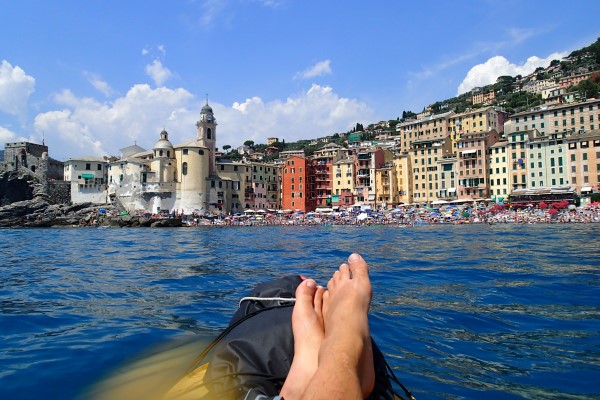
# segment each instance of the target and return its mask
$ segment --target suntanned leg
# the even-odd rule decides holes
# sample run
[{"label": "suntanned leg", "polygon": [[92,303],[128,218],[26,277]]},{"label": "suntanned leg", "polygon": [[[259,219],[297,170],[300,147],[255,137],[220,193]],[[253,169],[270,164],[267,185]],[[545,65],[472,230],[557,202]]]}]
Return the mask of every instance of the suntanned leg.
[{"label": "suntanned leg", "polygon": [[322,307],[324,288],[317,286],[315,280],[307,279],[300,284],[296,291],[296,302],[293,309],[292,318],[292,326],[294,338],[294,357],[288,375],[280,393],[286,400],[300,399],[301,396],[318,367],[318,353],[324,337]]},{"label": "suntanned leg", "polygon": [[363,399],[369,395],[373,389],[375,380],[372,351],[367,317],[372,293],[367,264],[357,253],[349,257],[348,264],[342,264],[328,283],[328,290],[323,297],[323,315],[325,331],[325,337],[319,351],[319,366],[303,395],[302,399]]}]

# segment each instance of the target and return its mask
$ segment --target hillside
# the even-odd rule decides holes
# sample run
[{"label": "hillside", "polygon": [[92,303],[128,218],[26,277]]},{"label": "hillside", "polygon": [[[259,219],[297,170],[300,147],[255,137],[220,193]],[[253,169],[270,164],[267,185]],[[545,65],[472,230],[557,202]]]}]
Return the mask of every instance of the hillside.
[{"label": "hillside", "polygon": [[[436,102],[426,107],[434,114],[451,111],[461,113],[469,109],[475,109],[491,105],[501,107],[509,113],[515,113],[544,104],[541,94],[527,91],[527,87],[532,85],[537,81],[547,80],[557,84],[561,78],[577,75],[592,73],[590,77],[576,85],[568,88],[566,93],[577,93],[579,98],[600,98],[600,51],[600,37],[596,42],[584,48],[574,51],[562,60],[552,60],[547,67],[539,67],[532,73],[526,76],[499,76],[495,83],[474,89],[470,92],[448,99]],[[299,150],[304,150],[306,155],[311,155],[326,142],[346,145],[346,136],[335,133],[328,136],[328,141],[304,140],[290,143],[280,142],[274,144],[280,151]],[[369,124],[365,130],[360,122],[354,128],[344,134],[359,133],[362,140],[372,140],[382,128],[379,124]],[[473,96],[478,93],[488,93],[494,91],[495,99],[488,103],[473,104]],[[402,121],[406,118],[416,116],[416,112],[408,111],[402,111],[402,118],[387,120],[387,130],[393,131],[395,124]],[[243,156],[234,150],[227,153],[226,157],[233,160],[240,160]],[[264,152],[268,146],[264,144],[252,145],[253,151]],[[278,152],[269,156],[265,156],[266,161],[278,158]]]}]

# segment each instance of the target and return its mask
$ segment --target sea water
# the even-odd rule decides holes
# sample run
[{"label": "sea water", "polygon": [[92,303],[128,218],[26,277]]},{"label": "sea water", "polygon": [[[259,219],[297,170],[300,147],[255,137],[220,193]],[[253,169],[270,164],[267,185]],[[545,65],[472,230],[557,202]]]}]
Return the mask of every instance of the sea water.
[{"label": "sea water", "polygon": [[371,332],[401,382],[419,399],[467,399],[600,398],[600,245],[599,238],[600,224],[578,225],[510,225],[428,226],[403,228],[389,226],[269,227],[150,229],[0,229],[0,399],[75,399],[104,376],[150,348],[184,337],[212,338],[226,326],[242,295],[257,283],[289,274],[303,274],[325,285],[334,270],[353,252],[360,252],[369,263],[374,294],[370,316]]}]

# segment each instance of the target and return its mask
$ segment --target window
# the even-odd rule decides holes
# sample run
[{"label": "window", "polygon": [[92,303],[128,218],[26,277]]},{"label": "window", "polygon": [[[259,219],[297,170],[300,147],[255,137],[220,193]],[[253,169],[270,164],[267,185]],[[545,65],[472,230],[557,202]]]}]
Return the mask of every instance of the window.
[{"label": "window", "polygon": [[98,164],[97,166],[97,170],[100,171],[102,170],[102,164]]},{"label": "window", "polygon": [[188,163],[186,162],[185,161],[182,165],[182,175],[187,175],[188,171]]},{"label": "window", "polygon": [[187,156],[188,153],[188,149],[183,149],[183,155],[186,156]]},{"label": "window", "polygon": [[86,170],[91,170],[91,164],[90,163],[86,163]]},{"label": "window", "polygon": [[199,150],[198,154],[199,152],[199,155],[204,155],[204,151],[203,150]]}]

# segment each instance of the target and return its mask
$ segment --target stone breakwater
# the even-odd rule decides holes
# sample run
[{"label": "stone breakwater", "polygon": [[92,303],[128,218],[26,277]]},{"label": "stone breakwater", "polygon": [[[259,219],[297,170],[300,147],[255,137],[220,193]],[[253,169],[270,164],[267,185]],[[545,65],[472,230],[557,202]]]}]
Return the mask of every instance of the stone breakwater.
[{"label": "stone breakwater", "polygon": [[24,227],[29,228],[52,227],[178,227],[183,225],[180,218],[149,218],[142,216],[120,215],[113,206],[100,206],[87,203],[74,205],[54,204],[41,197],[37,197],[32,200],[28,200],[12,203],[0,208],[0,227]]}]

